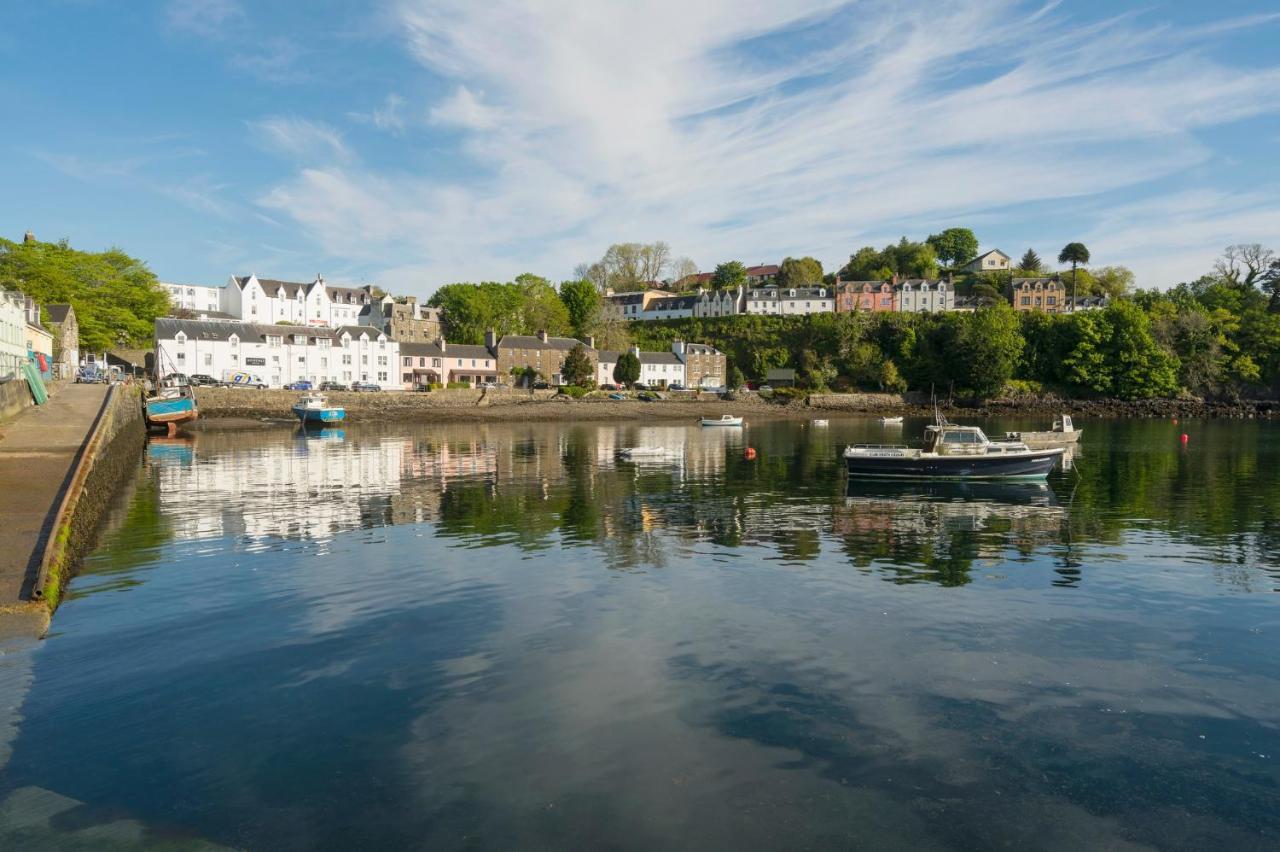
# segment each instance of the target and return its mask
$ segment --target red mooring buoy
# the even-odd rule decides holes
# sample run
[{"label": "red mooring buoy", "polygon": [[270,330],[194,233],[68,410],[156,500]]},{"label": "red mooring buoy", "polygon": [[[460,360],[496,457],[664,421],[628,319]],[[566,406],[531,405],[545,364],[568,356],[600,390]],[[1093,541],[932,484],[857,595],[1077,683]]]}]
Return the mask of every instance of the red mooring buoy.
[{"label": "red mooring buoy", "polygon": [[756,459],[757,454],[755,449],[751,447],[747,447],[744,451],[743,456],[745,460],[751,461]]},{"label": "red mooring buoy", "polygon": [[1182,433],[1180,439],[1182,444],[1185,445],[1189,442],[1189,437],[1187,433]]}]

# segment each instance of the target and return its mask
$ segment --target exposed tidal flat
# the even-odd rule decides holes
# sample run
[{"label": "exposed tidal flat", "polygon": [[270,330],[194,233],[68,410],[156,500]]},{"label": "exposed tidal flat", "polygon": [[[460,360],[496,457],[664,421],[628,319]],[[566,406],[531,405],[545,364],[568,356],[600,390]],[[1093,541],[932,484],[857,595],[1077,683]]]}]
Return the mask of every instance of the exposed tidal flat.
[{"label": "exposed tidal flat", "polygon": [[[127,838],[127,846],[209,844],[235,848],[1055,848],[1270,849],[1280,840],[1280,475],[1280,426],[1270,422],[1082,419],[1082,450],[1044,484],[846,483],[836,456],[846,442],[916,438],[922,418],[891,432],[866,419],[834,417],[827,429],[780,418],[714,431],[680,423],[359,423],[308,433],[292,427],[204,431],[182,440],[153,439],[39,648],[0,662],[8,706],[0,770],[0,847],[95,848],[94,838]],[[617,449],[638,444],[672,448],[671,458],[638,465],[618,460]],[[978,421],[990,433],[1043,426],[1042,417]]]}]

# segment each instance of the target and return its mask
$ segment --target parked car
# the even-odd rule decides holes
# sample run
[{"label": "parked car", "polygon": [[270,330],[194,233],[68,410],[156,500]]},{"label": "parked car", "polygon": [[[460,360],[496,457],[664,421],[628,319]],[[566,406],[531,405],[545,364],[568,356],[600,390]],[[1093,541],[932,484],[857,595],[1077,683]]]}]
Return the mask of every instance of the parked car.
[{"label": "parked car", "polygon": [[189,382],[191,386],[215,386],[220,383],[213,376],[206,374],[192,374],[189,378]]},{"label": "parked car", "polygon": [[606,382],[599,385],[599,390],[611,391],[615,391],[620,389],[616,384]]},{"label": "parked car", "polygon": [[367,382],[356,381],[351,384],[351,391],[356,392],[376,392],[381,390],[381,388],[378,384]]},{"label": "parked car", "polygon": [[545,390],[550,388],[550,385],[544,380],[538,380],[533,383],[533,389],[538,390]]},{"label": "parked car", "polygon": [[477,388],[486,390],[493,389],[497,389],[498,385],[493,382],[482,382],[476,385]]},{"label": "parked car", "polygon": [[347,390],[347,386],[338,382],[330,381],[320,382],[319,391],[343,391]]},{"label": "parked car", "polygon": [[301,391],[308,391],[312,390],[312,382],[305,380],[300,380],[285,385],[284,390]]},{"label": "parked car", "polygon": [[637,399],[647,402],[656,401],[660,399],[660,398],[657,394],[646,391],[638,394]]},{"label": "parked car", "polygon": [[685,390],[684,385],[678,382],[676,382],[669,385],[667,389],[673,391],[681,391]]}]

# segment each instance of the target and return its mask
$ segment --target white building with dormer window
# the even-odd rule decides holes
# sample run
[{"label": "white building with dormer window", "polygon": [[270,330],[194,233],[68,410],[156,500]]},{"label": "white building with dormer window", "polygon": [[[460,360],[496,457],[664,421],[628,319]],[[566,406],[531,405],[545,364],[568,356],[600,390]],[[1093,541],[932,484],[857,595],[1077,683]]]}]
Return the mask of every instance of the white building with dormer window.
[{"label": "white building with dormer window", "polygon": [[357,381],[377,384],[385,390],[401,389],[398,373],[399,345],[381,330],[367,326],[348,326],[333,328],[298,325],[271,325],[234,322],[161,318],[156,321],[155,338],[157,371],[163,375],[173,372],[208,375],[221,382],[228,371],[243,371],[259,377],[268,387],[280,387],[297,381],[334,382],[348,386]]},{"label": "white building with dormer window", "polygon": [[336,328],[360,324],[362,312],[379,300],[373,296],[371,284],[356,288],[331,286],[319,275],[310,283],[263,279],[249,275],[231,277],[226,288],[222,311],[246,323],[288,323],[306,326]]}]

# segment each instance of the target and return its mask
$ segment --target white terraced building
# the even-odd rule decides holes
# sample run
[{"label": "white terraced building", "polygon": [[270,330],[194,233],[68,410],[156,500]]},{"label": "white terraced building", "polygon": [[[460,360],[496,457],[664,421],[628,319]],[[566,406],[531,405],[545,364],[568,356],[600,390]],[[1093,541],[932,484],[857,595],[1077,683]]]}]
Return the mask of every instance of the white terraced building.
[{"label": "white terraced building", "polygon": [[161,282],[161,286],[168,292],[170,301],[174,308],[183,309],[198,313],[225,313],[225,286],[217,286]]},{"label": "white terraced building", "polygon": [[[638,357],[641,367],[639,382],[651,387],[664,388],[674,384],[686,386],[686,373],[685,364],[675,352],[658,352],[642,351],[637,347],[631,347],[630,352]],[[613,376],[614,370],[621,353],[617,351],[605,350],[598,350],[597,384],[612,384],[616,381]]]},{"label": "white terraced building", "polygon": [[832,290],[826,287],[802,288],[767,287],[750,289],[745,292],[743,314],[802,315],[820,313],[828,313],[834,311],[834,295]]},{"label": "white terraced building", "polygon": [[376,384],[385,390],[400,389],[399,364],[399,344],[378,329],[364,325],[328,328],[162,318],[156,320],[155,342],[158,373],[205,374],[222,381],[227,371],[242,371],[258,377],[269,387],[280,387],[303,379],[317,385],[326,381],[349,385],[357,381]]},{"label": "white terraced building", "polygon": [[356,288],[329,286],[319,274],[309,283],[262,279],[255,275],[232,276],[224,290],[225,296],[221,310],[244,322],[271,324],[283,322],[306,326],[335,328],[360,324],[362,311],[367,318],[372,314],[365,308],[380,300],[373,296],[371,284]]}]

